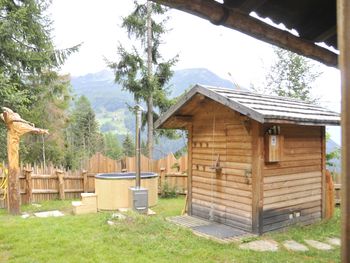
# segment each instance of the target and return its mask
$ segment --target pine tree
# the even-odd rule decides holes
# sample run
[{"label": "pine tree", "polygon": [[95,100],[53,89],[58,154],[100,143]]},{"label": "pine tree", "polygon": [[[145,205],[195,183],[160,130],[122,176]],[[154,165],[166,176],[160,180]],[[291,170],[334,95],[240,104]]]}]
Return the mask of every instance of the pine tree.
[{"label": "pine tree", "polygon": [[[36,108],[45,108],[54,102],[55,98],[46,97],[42,100],[42,94],[48,95],[50,87],[54,86],[57,80],[57,77],[49,78],[47,76],[56,71],[63,63],[70,54],[78,50],[78,46],[73,47],[65,50],[56,50],[53,43],[50,33],[52,23],[46,14],[51,1],[39,0],[13,1],[9,0],[4,0],[0,2],[0,47],[0,106],[6,106],[17,112],[26,119],[37,122],[41,120],[37,115]],[[4,125],[0,125],[0,148],[6,149],[6,130]],[[30,147],[22,152],[22,157],[29,158],[35,154]],[[6,160],[6,151],[0,151],[0,160]],[[49,127],[49,122],[42,123],[41,127]],[[42,116],[47,112],[42,111]],[[42,120],[48,120],[43,116]]]},{"label": "pine tree", "polygon": [[104,134],[104,145],[105,149],[104,150],[104,154],[109,157],[116,160],[121,158],[123,154],[123,150],[116,135],[115,135],[112,133],[109,132]]},{"label": "pine tree", "polygon": [[66,157],[66,166],[74,168],[78,168],[82,162],[86,160],[98,151],[102,151],[104,147],[103,142],[103,136],[99,132],[98,124],[95,117],[95,114],[88,99],[84,96],[81,96],[75,103],[74,108],[71,114],[69,126],[66,130],[67,146],[67,153],[70,158]]},{"label": "pine tree", "polygon": [[113,63],[109,62],[109,66],[115,71],[115,81],[123,86],[123,88],[133,93],[136,102],[144,101],[147,105],[147,125],[148,129],[147,138],[147,142],[149,157],[152,158],[153,145],[154,141],[153,136],[154,135],[153,126],[154,117],[158,117],[153,107],[157,107],[161,111],[169,105],[167,98],[167,89],[166,85],[173,73],[171,69],[173,65],[177,62],[177,56],[167,61],[161,61],[162,57],[159,51],[162,35],[166,34],[165,22],[169,19],[165,16],[167,9],[158,4],[149,2],[141,4],[135,1],[135,10],[128,16],[123,18],[122,27],[126,29],[129,37],[133,37],[140,42],[141,49],[133,47],[132,51],[128,51],[123,46],[119,46],[117,52],[120,58],[119,62]]},{"label": "pine tree", "polygon": [[135,144],[133,139],[131,135],[128,133],[125,138],[122,145],[123,147],[123,152],[124,156],[132,157],[135,156]]},{"label": "pine tree", "polygon": [[147,145],[143,139],[141,142],[141,154],[148,157],[149,155],[148,149]]},{"label": "pine tree", "polygon": [[69,76],[61,76],[52,71],[43,73],[41,76],[30,78],[31,84],[36,94],[32,96],[33,106],[30,107],[30,114],[25,118],[40,127],[44,127],[50,131],[50,136],[38,136],[28,135],[23,138],[24,142],[22,145],[21,160],[28,163],[38,163],[43,162],[44,158],[48,162],[57,165],[61,165],[64,160],[65,140],[64,135],[64,131],[67,126],[68,115],[67,112],[71,101],[70,88],[70,81]]}]

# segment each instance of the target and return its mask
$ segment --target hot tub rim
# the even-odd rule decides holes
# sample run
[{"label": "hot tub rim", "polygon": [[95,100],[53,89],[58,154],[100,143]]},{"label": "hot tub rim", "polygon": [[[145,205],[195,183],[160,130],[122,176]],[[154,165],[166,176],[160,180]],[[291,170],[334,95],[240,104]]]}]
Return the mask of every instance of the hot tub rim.
[{"label": "hot tub rim", "polygon": [[[100,173],[95,175],[95,179],[110,180],[116,180],[131,179],[135,179],[136,177],[136,173],[134,172],[127,172],[125,173]],[[141,175],[141,179],[149,179],[158,177],[158,175],[157,173],[149,172],[142,172]]]}]

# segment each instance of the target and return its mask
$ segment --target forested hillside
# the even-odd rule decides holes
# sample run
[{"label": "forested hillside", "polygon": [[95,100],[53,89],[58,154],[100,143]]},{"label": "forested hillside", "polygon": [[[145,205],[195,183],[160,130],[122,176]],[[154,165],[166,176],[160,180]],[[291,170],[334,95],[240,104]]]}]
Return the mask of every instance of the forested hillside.
[{"label": "forested hillside", "polygon": [[[72,77],[71,81],[74,92],[77,96],[84,95],[89,99],[96,114],[97,119],[100,125],[101,132],[110,132],[116,135],[119,140],[123,141],[125,137],[128,133],[133,135],[135,128],[134,116],[128,109],[128,105],[134,105],[133,98],[131,94],[121,88],[118,84],[114,83],[112,71],[105,70],[103,71],[78,77]],[[173,76],[168,84],[168,93],[170,98],[177,97],[194,85],[198,83],[215,86],[233,88],[234,84],[227,80],[221,78],[209,70],[202,68],[194,68],[192,69],[186,69],[175,71]],[[186,141],[183,136],[177,140],[170,140],[163,138],[157,138],[154,156],[157,158],[169,152],[175,152],[185,146]],[[145,131],[142,138],[145,140]]]}]

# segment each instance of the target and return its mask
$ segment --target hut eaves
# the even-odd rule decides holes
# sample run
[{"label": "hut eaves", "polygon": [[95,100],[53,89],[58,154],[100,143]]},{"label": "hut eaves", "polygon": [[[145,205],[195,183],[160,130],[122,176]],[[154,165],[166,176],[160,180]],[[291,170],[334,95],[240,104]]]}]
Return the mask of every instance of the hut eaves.
[{"label": "hut eaves", "polygon": [[191,114],[183,114],[181,111],[195,96],[199,94],[213,100],[261,123],[289,123],[303,125],[317,125],[321,126],[330,125],[340,125],[340,117],[339,113],[334,112],[317,105],[315,105],[298,100],[289,98],[260,94],[251,92],[201,85],[196,85],[187,93],[183,95],[181,99],[159,118],[155,123],[155,128],[184,128],[184,122],[174,122],[174,120],[183,120],[191,118]]}]

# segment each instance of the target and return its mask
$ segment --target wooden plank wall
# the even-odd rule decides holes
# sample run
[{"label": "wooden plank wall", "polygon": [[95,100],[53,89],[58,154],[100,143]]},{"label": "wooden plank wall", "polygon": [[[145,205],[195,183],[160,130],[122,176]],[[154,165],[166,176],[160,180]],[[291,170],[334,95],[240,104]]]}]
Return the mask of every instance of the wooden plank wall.
[{"label": "wooden plank wall", "polygon": [[[294,223],[309,224],[321,218],[322,172],[322,140],[321,136],[323,127],[299,126],[281,125],[281,134],[284,139],[283,144],[282,161],[275,163],[265,163],[263,171],[264,180],[263,221],[263,232],[279,229]],[[300,213],[300,217],[295,217],[296,213]],[[293,219],[289,217],[293,215]]]},{"label": "wooden plank wall", "polygon": [[[252,195],[251,178],[252,146],[252,138],[250,134],[250,129],[249,122],[245,122],[245,117],[213,101],[207,101],[194,115],[193,123],[192,146],[192,215],[198,216],[243,229],[251,231],[252,227]],[[223,170],[216,172],[212,167],[216,165],[216,161],[219,157],[219,165]]]}]

